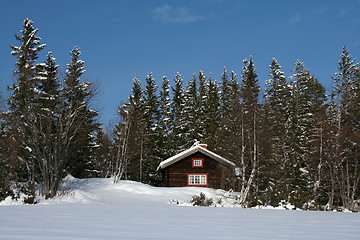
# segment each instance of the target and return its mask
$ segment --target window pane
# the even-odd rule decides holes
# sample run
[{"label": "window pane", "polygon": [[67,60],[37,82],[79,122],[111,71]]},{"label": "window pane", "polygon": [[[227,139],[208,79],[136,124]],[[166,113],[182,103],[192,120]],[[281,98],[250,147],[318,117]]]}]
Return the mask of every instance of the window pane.
[{"label": "window pane", "polygon": [[194,166],[202,166],[202,161],[200,160],[194,160]]},{"label": "window pane", "polygon": [[207,175],[188,175],[188,184],[191,185],[207,185]]},{"label": "window pane", "polygon": [[201,181],[200,184],[205,185],[206,183],[206,175],[202,175],[201,177]]},{"label": "window pane", "polygon": [[201,176],[197,175],[195,177],[195,184],[200,184],[200,177]]},{"label": "window pane", "polygon": [[194,175],[189,175],[189,184],[192,185],[194,184]]}]

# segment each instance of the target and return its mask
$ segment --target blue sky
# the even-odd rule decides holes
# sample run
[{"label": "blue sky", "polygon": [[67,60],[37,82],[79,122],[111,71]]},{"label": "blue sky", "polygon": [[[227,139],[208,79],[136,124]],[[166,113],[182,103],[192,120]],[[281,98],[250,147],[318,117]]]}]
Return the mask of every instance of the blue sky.
[{"label": "blue sky", "polygon": [[12,1],[0,0],[0,80],[2,95],[7,95],[6,87],[15,79],[12,74],[16,59],[11,54],[10,44],[17,45],[14,34],[19,34],[24,18],[31,18],[34,22],[34,26],[39,29],[38,35],[47,46],[38,60],[43,62],[48,51],[52,51],[63,73],[70,58],[69,53],[76,44],[81,48],[87,71],[84,80],[95,82],[101,90],[94,107],[102,113],[100,120],[106,124],[110,120],[116,121],[116,109],[121,102],[127,101],[135,74],[139,74],[143,85],[147,74],[151,71],[159,86],[163,74],[172,81],[178,71],[186,82],[196,73],[203,69],[208,77],[211,71],[214,78],[219,81],[224,66],[230,71],[234,70],[239,76],[243,65],[243,59],[252,55],[262,88],[264,89],[272,57],[276,58],[288,78],[297,59],[303,61],[307,69],[330,91],[331,87],[331,78],[337,70],[337,62],[344,44],[354,57],[360,57],[360,0],[335,1],[331,0],[275,1],[196,0],[170,1],[159,0],[97,1],[88,0],[38,1]]}]

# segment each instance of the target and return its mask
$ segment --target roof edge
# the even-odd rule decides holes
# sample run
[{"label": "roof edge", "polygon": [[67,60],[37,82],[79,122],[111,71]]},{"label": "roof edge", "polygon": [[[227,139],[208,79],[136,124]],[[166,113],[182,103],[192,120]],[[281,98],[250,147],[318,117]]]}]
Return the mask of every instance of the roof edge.
[{"label": "roof edge", "polygon": [[231,167],[235,168],[235,164],[232,162],[209,150],[204,148],[199,145],[195,145],[197,146],[192,147],[177,154],[161,162],[158,167],[157,170],[163,169],[179,161],[184,158],[193,154],[194,153],[198,152],[198,151],[208,156],[213,158],[215,160]]}]

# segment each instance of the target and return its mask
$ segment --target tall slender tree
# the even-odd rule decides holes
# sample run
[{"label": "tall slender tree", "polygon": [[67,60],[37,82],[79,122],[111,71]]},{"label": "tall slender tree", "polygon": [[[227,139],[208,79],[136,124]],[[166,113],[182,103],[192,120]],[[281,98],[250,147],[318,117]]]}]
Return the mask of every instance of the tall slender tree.
[{"label": "tall slender tree", "polygon": [[226,118],[228,115],[229,114],[231,89],[228,72],[224,66],[224,70],[221,77],[220,96],[221,108],[222,113],[222,117]]},{"label": "tall slender tree", "polygon": [[250,189],[254,187],[255,183],[255,178],[258,168],[258,124],[259,106],[258,99],[260,88],[252,57],[250,56],[249,60],[245,59],[242,75],[242,80],[240,90],[242,100],[241,119],[241,143],[240,166],[241,175],[240,192],[241,202],[244,206],[247,202],[247,199],[250,193]]},{"label": "tall slender tree", "polygon": [[142,181],[143,171],[143,162],[144,156],[143,152],[144,146],[144,133],[145,129],[144,108],[144,99],[143,94],[144,92],[141,86],[141,83],[138,75],[136,75],[132,82],[133,84],[131,91],[132,92],[129,98],[129,105],[128,103],[130,122],[130,133],[128,146],[129,150],[129,155],[128,178],[131,180]]},{"label": "tall slender tree", "polygon": [[80,60],[81,52],[79,48],[76,45],[71,52],[71,62],[67,66],[66,75],[64,81],[65,86],[62,91],[65,99],[67,115],[70,116],[74,116],[74,126],[76,130],[76,133],[72,140],[72,145],[74,148],[71,152],[69,157],[72,159],[73,165],[71,172],[75,177],[85,177],[87,173],[86,169],[90,170],[93,167],[89,161],[90,155],[94,145],[94,132],[98,129],[99,125],[96,118],[99,114],[91,108],[91,101],[95,94],[95,90],[92,86],[92,84],[86,81],[81,81],[81,78],[85,72],[85,68],[84,61]]},{"label": "tall slender tree", "polygon": [[219,141],[217,134],[219,130],[221,118],[220,108],[220,104],[219,87],[216,81],[212,78],[212,74],[210,74],[210,75],[207,86],[208,91],[207,89],[206,108],[207,106],[206,112],[203,112],[206,118],[205,127],[205,137],[204,142],[207,143],[210,149],[215,149]]},{"label": "tall slender tree", "polygon": [[181,142],[182,144],[179,150],[183,150],[190,147],[193,143],[195,139],[199,140],[198,137],[198,125],[196,124],[198,115],[197,109],[198,103],[197,85],[196,80],[196,75],[194,74],[192,79],[187,83],[186,88],[184,95],[184,105],[182,108],[179,124],[181,130],[183,134],[181,136]]},{"label": "tall slender tree", "polygon": [[156,95],[157,87],[154,79],[151,72],[150,72],[146,79],[146,84],[144,92],[144,135],[144,171],[145,169],[144,181],[147,183],[151,183],[157,185],[159,184],[161,180],[159,174],[156,169],[161,160],[158,156],[159,151],[158,146],[158,142],[159,130],[158,126],[159,118],[159,114],[158,110],[159,106],[158,96]]},{"label": "tall slender tree", "polygon": [[265,90],[265,102],[264,106],[265,116],[268,125],[266,126],[270,131],[270,136],[267,141],[271,146],[271,155],[265,162],[262,172],[266,172],[264,177],[267,177],[267,184],[263,190],[267,193],[266,201],[269,201],[276,206],[282,199],[287,199],[288,193],[287,186],[290,184],[286,181],[289,179],[287,174],[288,166],[288,156],[289,148],[287,140],[286,126],[286,122],[288,118],[288,112],[291,101],[291,89],[288,84],[285,76],[275,58],[273,58],[270,67],[269,79],[266,82],[267,87]]},{"label": "tall slender tree", "polygon": [[161,159],[165,159],[170,157],[172,155],[173,151],[172,152],[173,147],[171,144],[170,138],[171,124],[171,111],[170,92],[169,79],[165,76],[163,76],[160,93],[159,104],[159,145],[158,147],[160,148],[159,154]]},{"label": "tall slender tree", "polygon": [[172,87],[172,94],[173,96],[171,104],[171,120],[172,124],[171,125],[171,142],[175,152],[177,152],[181,146],[185,143],[182,141],[184,134],[184,133],[181,128],[181,116],[184,105],[184,97],[183,80],[181,77],[180,73],[177,73],[175,79],[174,78],[175,86],[176,87]]},{"label": "tall slender tree", "polygon": [[11,127],[13,136],[19,144],[19,151],[16,155],[22,160],[25,165],[31,181],[35,181],[35,160],[33,155],[29,146],[33,140],[29,137],[31,133],[31,126],[34,124],[33,119],[29,118],[30,114],[35,114],[35,107],[38,100],[39,74],[42,68],[40,64],[36,63],[39,53],[45,46],[45,44],[40,44],[41,38],[37,36],[38,29],[33,28],[33,20],[25,19],[23,23],[22,35],[15,35],[16,40],[20,42],[20,46],[15,46],[11,45],[12,50],[11,54],[17,58],[16,67],[14,74],[16,77],[15,83],[9,88],[12,92],[9,98],[8,105],[11,112],[11,122],[16,125]]}]

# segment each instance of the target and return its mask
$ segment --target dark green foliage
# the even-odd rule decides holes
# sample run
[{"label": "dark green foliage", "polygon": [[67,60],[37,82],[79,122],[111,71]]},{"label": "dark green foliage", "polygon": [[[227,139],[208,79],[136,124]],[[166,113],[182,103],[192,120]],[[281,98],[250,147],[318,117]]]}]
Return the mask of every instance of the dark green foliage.
[{"label": "dark green foliage", "polygon": [[114,171],[112,169],[115,163],[114,164],[113,152],[112,152],[114,148],[113,143],[108,134],[103,131],[104,130],[100,128],[97,132],[95,138],[95,145],[92,154],[91,158],[92,158],[94,165],[94,169],[92,172],[92,177],[99,177],[103,178],[110,177]]},{"label": "dark green foliage", "polygon": [[181,141],[179,141],[185,145],[181,145],[181,151],[191,146],[194,140],[198,138],[200,133],[198,131],[199,126],[196,124],[199,112],[197,111],[198,103],[197,86],[195,73],[192,78],[188,83],[184,95],[184,106],[182,107],[182,111],[180,115],[179,123],[181,131]]},{"label": "dark green foliage", "polygon": [[128,150],[129,157],[128,170],[128,179],[139,181],[142,181],[143,150],[144,140],[144,131],[145,127],[144,112],[144,105],[143,92],[138,75],[137,74],[133,80],[133,86],[131,90],[132,94],[130,95],[129,100],[128,108],[130,119],[130,124]]},{"label": "dark green foliage", "polygon": [[181,150],[181,145],[182,147],[185,143],[183,142],[184,138],[184,132],[182,128],[183,127],[181,119],[182,114],[184,105],[184,98],[183,79],[182,79],[180,74],[178,73],[177,72],[174,82],[175,87],[172,87],[173,99],[172,97],[171,108],[171,130],[170,134],[172,147],[173,148],[175,152]]},{"label": "dark green foliage", "polygon": [[211,198],[206,198],[205,194],[201,192],[199,195],[194,195],[190,201],[190,204],[191,202],[193,206],[211,206],[213,203],[213,199]]},{"label": "dark green foliage", "polygon": [[[40,45],[40,38],[36,36],[37,30],[33,28],[32,20],[25,19],[21,36],[15,36],[20,43],[19,47],[11,45],[13,50],[11,54],[17,57],[16,69],[14,73],[16,77],[15,84],[9,88],[11,92],[8,103],[10,112],[6,114],[6,121],[2,125],[2,130],[6,133],[2,137],[2,145],[4,150],[0,153],[11,173],[12,180],[36,182],[42,185],[41,192],[46,198],[54,197],[61,180],[68,170],[79,175],[86,170],[85,164],[89,163],[92,146],[92,134],[98,125],[95,119],[97,113],[89,108],[89,104],[94,94],[94,90],[88,82],[81,82],[80,78],[84,72],[84,63],[79,59],[81,52],[76,46],[71,53],[72,61],[69,65],[63,85],[59,82],[57,66],[51,52],[49,52],[45,62],[40,64],[36,63],[39,51],[43,49],[46,45]],[[34,202],[33,186],[29,184],[29,195],[28,202]],[[26,171],[19,171],[19,169],[26,169]]]},{"label": "dark green foliage", "polygon": [[26,196],[23,201],[27,204],[37,204],[36,198],[36,194],[35,189],[36,186],[34,182],[30,181],[23,185],[21,189],[21,192],[25,194]]},{"label": "dark green foliage", "polygon": [[81,52],[79,48],[76,45],[71,52],[71,63],[67,65],[67,70],[65,80],[65,86],[63,90],[66,111],[68,116],[72,116],[75,118],[70,120],[75,124],[76,132],[69,145],[73,147],[68,154],[72,164],[71,174],[76,177],[88,177],[88,173],[94,168],[94,164],[90,161],[91,152],[93,148],[94,132],[98,129],[99,125],[96,119],[98,113],[90,108],[89,103],[94,94],[94,90],[91,86],[92,84],[88,82],[81,82],[80,79],[85,72],[84,62],[80,60]]},{"label": "dark green foliage", "polygon": [[207,87],[207,96],[205,104],[206,104],[206,110],[202,112],[205,116],[204,122],[205,130],[204,128],[205,137],[203,141],[207,143],[210,149],[214,149],[218,144],[219,139],[218,138],[217,133],[219,129],[221,120],[220,103],[219,89],[218,85],[216,81],[212,79],[212,74],[210,76]]},{"label": "dark green foliage", "polygon": [[160,172],[156,171],[157,167],[161,161],[159,154],[160,151],[159,146],[159,129],[158,125],[159,121],[159,105],[158,96],[156,95],[157,87],[155,83],[155,79],[152,77],[152,73],[150,72],[146,79],[146,84],[144,92],[144,142],[143,146],[144,152],[143,151],[144,161],[144,175],[143,182],[148,183],[155,185],[160,185],[161,181]]}]

